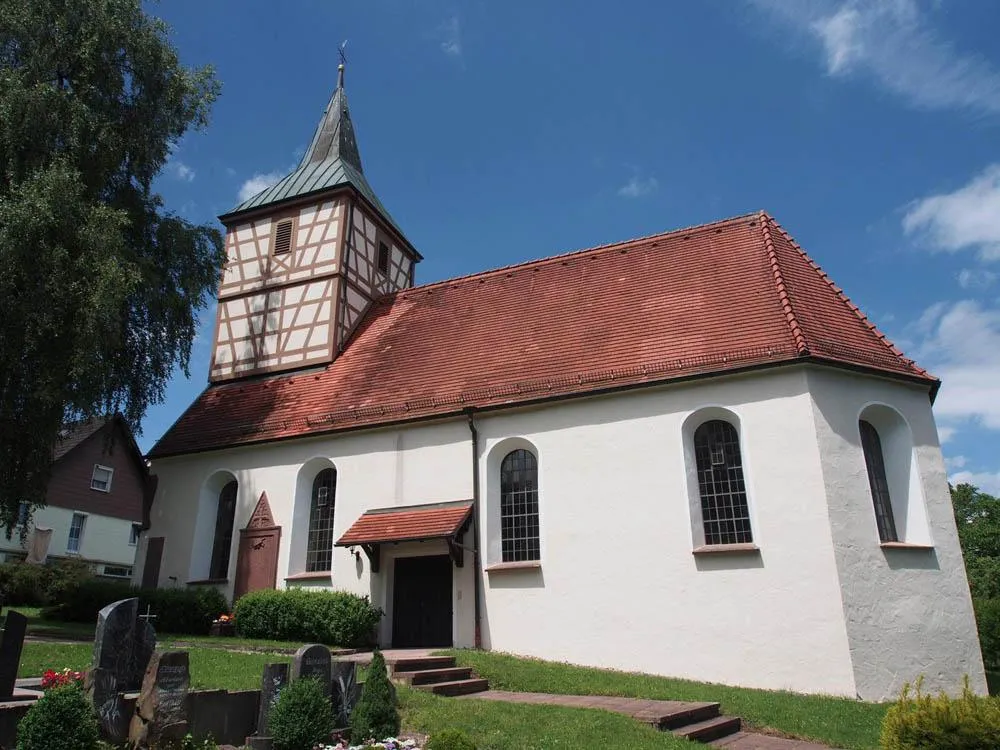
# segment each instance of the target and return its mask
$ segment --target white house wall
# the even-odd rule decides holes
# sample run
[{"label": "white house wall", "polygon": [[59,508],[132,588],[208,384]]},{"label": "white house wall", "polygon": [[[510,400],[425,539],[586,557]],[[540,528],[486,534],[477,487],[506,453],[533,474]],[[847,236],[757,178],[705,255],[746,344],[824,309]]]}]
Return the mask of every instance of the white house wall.
[{"label": "white house wall", "polygon": [[[73,556],[66,551],[73,514],[80,513],[86,516],[83,534],[78,555],[81,559],[132,567],[136,554],[136,546],[129,543],[133,522],[128,520],[52,506],[47,506],[34,511],[33,526],[53,529],[48,551],[49,555],[56,557]],[[2,550],[22,554],[25,550],[16,535],[9,540],[3,540]]]},{"label": "white house wall", "polygon": [[[852,524],[868,524],[871,510],[862,468],[822,454],[837,436],[819,423],[831,409],[852,422],[854,395],[807,376],[806,368],[787,368],[749,376],[722,378],[512,411],[475,415],[480,437],[481,548],[487,566],[497,562],[496,526],[490,521],[499,501],[498,461],[513,447],[530,447],[539,457],[541,556],[539,569],[489,571],[482,578],[482,634],[484,647],[543,658],[756,687],[874,697],[872,678],[860,663],[888,637],[859,625],[860,612],[872,599],[850,595],[849,586],[869,587],[869,563],[881,553],[871,527],[862,541]],[[262,491],[267,492],[276,523],[282,527],[277,584],[304,569],[303,543],[311,478],[329,461],[337,468],[334,538],[339,538],[365,510],[465,499],[473,497],[470,432],[464,418],[451,421],[277,443],[154,461],[159,483],[148,536],[165,536],[160,586],[207,577],[211,538],[195,532],[214,525],[214,507],[194,512],[204,488],[230,474],[241,482],[226,594],[231,597],[238,539]],[[913,678],[933,662],[942,683],[956,689],[975,646],[968,600],[947,508],[930,512],[942,571],[893,571],[883,562],[878,576],[909,577],[897,601],[884,611],[886,628],[895,628],[894,613],[904,614],[895,669],[901,679]],[[697,421],[725,414],[739,430],[756,554],[695,555],[700,526],[697,498],[691,497],[684,436]],[[332,586],[369,596],[388,613],[380,633],[385,644],[391,635],[392,559],[409,553],[443,553],[443,544],[383,545],[382,571],[372,578],[368,559],[335,547]],[[474,646],[473,558],[468,552],[464,569],[456,571],[453,596],[456,646]],[[928,407],[915,419],[926,496],[940,496],[945,476]],[[955,646],[932,645],[906,607],[933,610],[956,624],[942,631],[965,641]],[[887,398],[902,392],[907,415],[924,395],[890,384]],[[847,491],[855,505],[827,509],[827,495],[841,499]],[[959,616],[945,616],[943,604],[960,606]],[[943,601],[934,592],[943,580],[949,586]],[[847,375],[846,384],[878,380]],[[815,381],[822,392],[815,400],[808,387]],[[854,550],[863,542],[871,552]]]},{"label": "white house wall", "polygon": [[[828,370],[812,370],[809,375],[818,438],[823,458],[823,470],[847,630],[858,693],[865,699],[892,698],[905,684],[923,675],[927,691],[955,691],[966,673],[975,692],[986,693],[985,677],[965,570],[955,524],[948,483],[931,407],[925,390],[873,378],[860,378]],[[901,540],[933,545],[930,549],[882,549],[879,539],[857,423],[863,409],[876,404],[891,405],[908,424],[914,448],[916,487],[911,487],[909,502],[921,504],[908,515],[927,520],[920,524],[897,524]]]}]

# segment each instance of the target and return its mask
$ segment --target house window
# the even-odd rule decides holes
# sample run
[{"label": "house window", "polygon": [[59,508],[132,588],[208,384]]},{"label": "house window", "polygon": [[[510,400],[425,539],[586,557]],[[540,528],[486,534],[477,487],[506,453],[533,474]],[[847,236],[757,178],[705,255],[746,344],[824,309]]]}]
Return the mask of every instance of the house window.
[{"label": "house window", "polygon": [[293,227],[293,222],[291,218],[278,222],[275,228],[274,235],[273,254],[279,254],[287,253],[291,250]]},{"label": "house window", "polygon": [[209,578],[215,580],[227,579],[230,553],[232,542],[237,498],[238,484],[236,480],[232,480],[224,486],[219,496],[212,554],[210,566]]},{"label": "house window", "polygon": [[503,562],[540,560],[539,514],[538,503],[538,477],[537,460],[534,454],[524,449],[517,449],[507,454],[501,464],[500,481],[501,548]]},{"label": "house window", "polygon": [[129,545],[133,546],[137,545],[141,532],[142,528],[141,524],[133,523],[130,528],[129,539]]},{"label": "house window", "polygon": [[30,509],[28,503],[24,502],[19,503],[18,520],[18,526],[23,526],[27,524],[30,516]]},{"label": "house window", "polygon": [[133,571],[131,567],[127,566],[109,565],[105,565],[103,568],[103,575],[108,577],[127,578],[131,577]]},{"label": "house window", "polygon": [[67,544],[67,553],[72,553],[77,554],[80,552],[86,519],[86,515],[74,513],[72,517]]},{"label": "house window", "polygon": [[862,445],[880,540],[884,543],[899,541],[892,509],[881,440],[878,432],[872,424],[865,420],[858,420]]},{"label": "house window", "polygon": [[389,248],[387,243],[381,241],[378,243],[377,266],[378,272],[383,275],[387,275],[389,267]]},{"label": "house window", "polygon": [[752,543],[752,536],[746,488],[743,471],[739,438],[735,427],[726,420],[710,420],[700,425],[694,434],[694,440],[698,485],[706,545]]},{"label": "house window", "polygon": [[113,475],[113,468],[95,464],[93,470],[91,482],[91,489],[103,492],[110,492]]},{"label": "house window", "polygon": [[336,482],[336,470],[331,468],[319,472],[313,482],[310,511],[310,519],[307,540],[306,571],[311,572],[331,571],[332,567],[333,534]]}]

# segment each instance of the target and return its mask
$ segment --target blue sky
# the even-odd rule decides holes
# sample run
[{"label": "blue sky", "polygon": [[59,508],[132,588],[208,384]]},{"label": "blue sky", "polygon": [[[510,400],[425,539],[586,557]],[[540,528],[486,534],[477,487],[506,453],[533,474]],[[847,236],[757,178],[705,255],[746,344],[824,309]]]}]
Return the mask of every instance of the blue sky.
[{"label": "blue sky", "polygon": [[[214,64],[224,88],[208,129],[180,142],[157,185],[170,208],[194,221],[209,221],[294,168],[335,85],[338,43],[348,39],[347,89],[366,176],[425,260],[417,267],[419,283],[763,209],[769,210],[894,341],[944,381],[935,409],[952,477],[1000,493],[1000,52],[993,32],[1000,27],[1000,5],[969,0],[707,0],[703,2],[510,2],[414,0],[244,0],[238,4],[172,0],[149,8],[167,20],[185,65]],[[163,403],[149,410],[139,445],[147,450],[206,385],[215,305],[205,311],[188,381],[178,372]]]}]

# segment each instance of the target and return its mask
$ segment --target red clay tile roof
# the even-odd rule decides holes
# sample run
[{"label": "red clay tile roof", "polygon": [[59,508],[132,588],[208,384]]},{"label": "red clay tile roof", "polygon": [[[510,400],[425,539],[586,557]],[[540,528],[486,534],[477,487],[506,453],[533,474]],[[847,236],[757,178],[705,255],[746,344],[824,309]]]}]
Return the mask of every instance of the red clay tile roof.
[{"label": "red clay tile roof", "polygon": [[491,408],[791,362],[818,361],[867,370],[924,383],[933,395],[939,382],[896,349],[770,216],[763,212],[400,291],[375,303],[344,352],[326,368],[208,387],[152,449],[153,457],[457,414],[469,408]]},{"label": "red clay tile roof", "polygon": [[450,537],[456,534],[469,518],[472,508],[472,500],[449,503],[370,510],[357,519],[334,546],[344,546],[442,538]]}]

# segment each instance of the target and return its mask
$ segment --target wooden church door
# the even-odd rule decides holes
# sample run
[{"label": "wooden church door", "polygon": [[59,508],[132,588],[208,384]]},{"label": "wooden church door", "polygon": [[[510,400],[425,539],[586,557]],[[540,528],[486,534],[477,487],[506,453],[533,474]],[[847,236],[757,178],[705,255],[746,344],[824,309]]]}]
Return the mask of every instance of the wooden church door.
[{"label": "wooden church door", "polygon": [[275,588],[276,584],[281,528],[275,525],[267,497],[266,492],[262,492],[258,503],[245,528],[240,533],[234,593],[234,604],[243,594],[260,589]]}]

